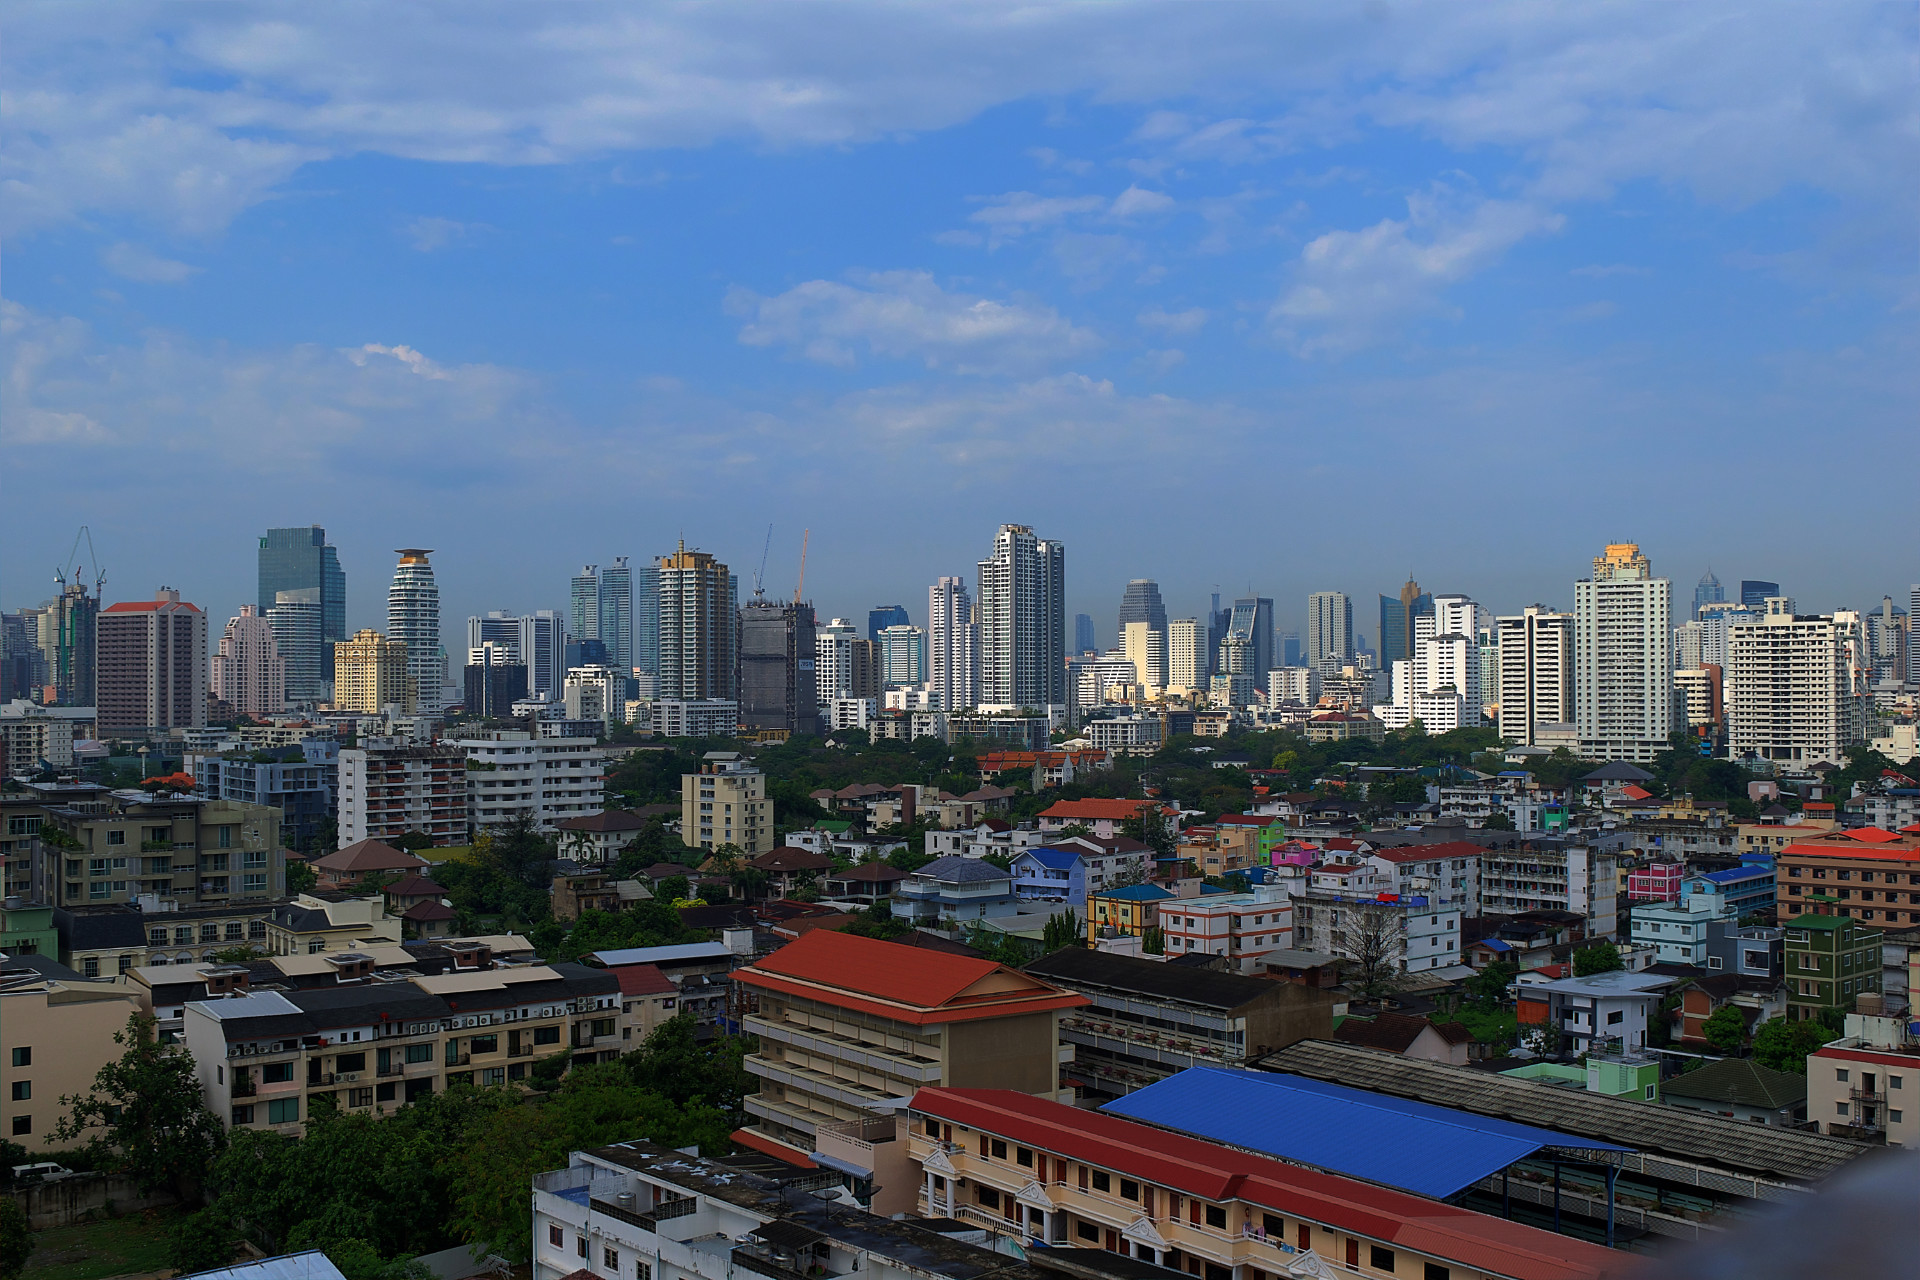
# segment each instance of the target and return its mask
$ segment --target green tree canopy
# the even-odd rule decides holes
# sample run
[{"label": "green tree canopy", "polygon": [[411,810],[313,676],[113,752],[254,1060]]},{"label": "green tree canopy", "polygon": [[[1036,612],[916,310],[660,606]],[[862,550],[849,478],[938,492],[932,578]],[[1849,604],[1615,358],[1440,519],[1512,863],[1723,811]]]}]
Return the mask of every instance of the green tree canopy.
[{"label": "green tree canopy", "polygon": [[131,1177],[144,1194],[168,1186],[183,1196],[197,1186],[226,1140],[221,1121],[204,1106],[194,1058],[183,1048],[159,1044],[153,1018],[136,1012],[113,1038],[124,1047],[121,1057],[101,1066],[88,1093],[64,1096],[60,1101],[69,1113],[52,1131],[57,1142],[84,1141],[108,1166]]},{"label": "green tree canopy", "polygon": [[1730,1004],[1723,1006],[1708,1017],[1702,1025],[1702,1032],[1710,1045],[1718,1052],[1729,1055],[1737,1053],[1745,1044],[1747,1039],[1747,1022],[1738,1008]]},{"label": "green tree canopy", "polygon": [[1581,977],[1620,970],[1625,966],[1617,946],[1611,942],[1602,941],[1592,945],[1574,950],[1572,958],[1574,976]]},{"label": "green tree canopy", "polygon": [[1831,1031],[1822,1023],[1814,1020],[1792,1022],[1776,1017],[1761,1024],[1753,1034],[1753,1061],[1776,1070],[1806,1075],[1806,1058],[1833,1037]]},{"label": "green tree canopy", "polygon": [[0,1280],[19,1280],[34,1247],[34,1242],[26,1212],[12,1195],[0,1196]]}]

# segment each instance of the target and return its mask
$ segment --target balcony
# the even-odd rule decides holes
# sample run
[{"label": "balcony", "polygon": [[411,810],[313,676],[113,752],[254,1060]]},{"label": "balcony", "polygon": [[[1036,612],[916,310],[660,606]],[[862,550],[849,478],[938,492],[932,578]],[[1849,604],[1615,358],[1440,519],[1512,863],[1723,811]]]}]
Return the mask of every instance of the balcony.
[{"label": "balcony", "polygon": [[248,1098],[256,1096],[258,1089],[257,1085],[251,1080],[243,1081],[237,1081],[233,1084],[232,1093],[233,1098]]},{"label": "balcony", "polygon": [[1884,1104],[1886,1100],[1885,1090],[1879,1086],[1854,1085],[1850,1090],[1850,1096],[1854,1101],[1872,1104]]}]

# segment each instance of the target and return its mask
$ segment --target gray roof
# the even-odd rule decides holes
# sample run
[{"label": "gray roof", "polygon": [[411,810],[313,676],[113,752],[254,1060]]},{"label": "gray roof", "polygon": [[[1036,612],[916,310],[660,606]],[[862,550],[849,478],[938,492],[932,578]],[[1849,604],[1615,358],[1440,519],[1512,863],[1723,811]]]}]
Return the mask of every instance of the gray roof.
[{"label": "gray roof", "polygon": [[304,1252],[270,1257],[230,1267],[195,1273],[181,1280],[344,1280],[343,1273],[319,1250],[309,1250]]},{"label": "gray roof", "polygon": [[944,856],[927,863],[914,873],[916,877],[930,878],[944,883],[970,883],[1012,879],[1012,873],[982,859],[974,859],[958,856]]},{"label": "gray roof", "polygon": [[1024,971],[1079,991],[1087,987],[1108,988],[1158,999],[1223,1010],[1233,1010],[1284,989],[1282,985],[1269,980],[1142,959],[1069,945],[1027,965]]},{"label": "gray roof", "polygon": [[1778,1110],[1805,1103],[1807,1095],[1807,1081],[1804,1076],[1765,1067],[1748,1059],[1729,1059],[1715,1062],[1667,1081],[1661,1087],[1664,1096],[1688,1098],[1717,1103],[1745,1105]]},{"label": "gray roof", "polygon": [[1634,783],[1653,780],[1654,774],[1624,761],[1614,761],[1603,765],[1581,777],[1581,782],[1590,782],[1620,781]]},{"label": "gray roof", "polygon": [[1565,1089],[1555,1085],[1389,1054],[1331,1041],[1305,1040],[1271,1054],[1255,1064],[1261,1069],[1278,1071],[1632,1146],[1644,1154],[1656,1154],[1754,1177],[1804,1183],[1822,1180],[1871,1148],[1843,1139],[1761,1125],[1693,1111]]}]

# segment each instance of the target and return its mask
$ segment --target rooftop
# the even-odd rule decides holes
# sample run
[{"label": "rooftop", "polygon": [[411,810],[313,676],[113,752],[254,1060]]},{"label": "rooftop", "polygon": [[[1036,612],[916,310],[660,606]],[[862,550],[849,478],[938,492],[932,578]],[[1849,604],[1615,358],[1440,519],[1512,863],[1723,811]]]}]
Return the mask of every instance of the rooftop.
[{"label": "rooftop", "polygon": [[1090,986],[1107,987],[1166,1000],[1230,1011],[1285,989],[1270,980],[1189,967],[1069,946],[1027,965],[1025,971],[1075,989]]},{"label": "rooftop", "polygon": [[1804,1075],[1774,1070],[1747,1059],[1727,1058],[1686,1073],[1664,1083],[1661,1087],[1664,1097],[1680,1097],[1733,1105],[1747,1105],[1777,1110],[1805,1102],[1807,1094],[1807,1081]]},{"label": "rooftop", "polygon": [[1562,1089],[1554,1085],[1500,1076],[1469,1068],[1385,1054],[1330,1041],[1302,1041],[1267,1056],[1260,1064],[1263,1069],[1333,1082],[1391,1096],[1416,1099],[1479,1115],[1497,1117],[1622,1144],[1645,1153],[1662,1155],[1751,1176],[1802,1183],[1821,1181],[1869,1149],[1844,1139],[1768,1127],[1697,1112],[1648,1106],[1644,1102]]},{"label": "rooftop", "polygon": [[615,949],[593,952],[590,958],[609,968],[638,964],[656,964],[689,961],[724,959],[734,955],[725,943],[718,942],[706,942],[650,947]]}]

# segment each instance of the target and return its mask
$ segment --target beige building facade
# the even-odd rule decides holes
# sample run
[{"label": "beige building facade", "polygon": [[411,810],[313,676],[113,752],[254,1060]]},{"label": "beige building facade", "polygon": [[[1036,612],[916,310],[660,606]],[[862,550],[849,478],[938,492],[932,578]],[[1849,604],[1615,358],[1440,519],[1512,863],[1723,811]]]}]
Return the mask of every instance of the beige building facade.
[{"label": "beige building facade", "polygon": [[377,715],[389,706],[399,706],[403,713],[412,714],[417,706],[417,694],[408,670],[408,648],[404,641],[389,638],[372,629],[361,629],[349,640],[334,642],[334,710]]},{"label": "beige building facade", "polygon": [[113,1038],[141,1008],[137,993],[112,981],[88,981],[51,977],[24,967],[0,973],[0,1061],[6,1086],[0,1093],[0,1135],[30,1150],[45,1150],[54,1145],[53,1130],[69,1114],[59,1098],[86,1090],[102,1067],[125,1051]]}]

